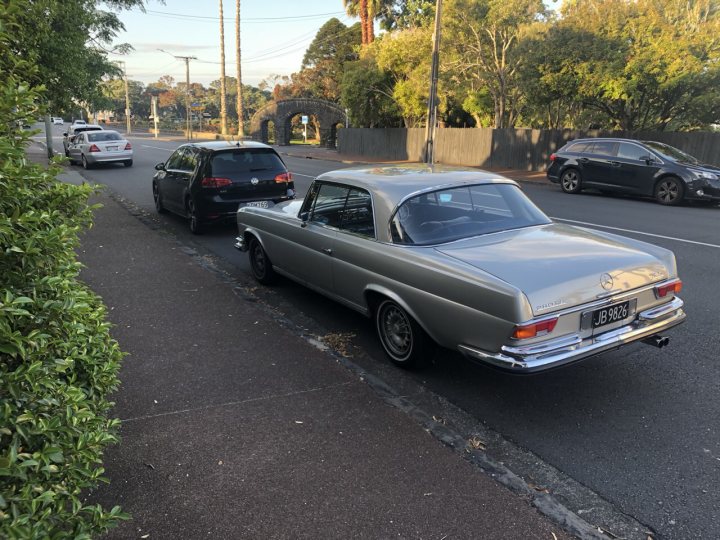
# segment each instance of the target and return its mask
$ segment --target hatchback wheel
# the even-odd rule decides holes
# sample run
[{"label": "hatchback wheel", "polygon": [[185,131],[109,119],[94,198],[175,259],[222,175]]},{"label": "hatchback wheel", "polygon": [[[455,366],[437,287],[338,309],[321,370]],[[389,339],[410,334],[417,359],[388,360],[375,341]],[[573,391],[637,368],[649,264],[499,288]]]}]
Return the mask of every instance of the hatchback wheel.
[{"label": "hatchback wheel", "polygon": [[251,269],[255,279],[262,284],[267,285],[274,283],[277,279],[277,275],[267,254],[261,244],[256,238],[252,238],[249,243],[249,247],[248,251]]},{"label": "hatchback wheel", "polygon": [[400,367],[407,368],[415,368],[420,367],[429,361],[435,350],[434,342],[412,317],[397,303],[389,299],[385,299],[380,303],[375,311],[375,321],[377,333],[382,346],[391,361]]},{"label": "hatchback wheel", "polygon": [[579,193],[581,190],[581,179],[580,172],[576,169],[567,169],[562,175],[560,181],[561,187],[564,192],[572,194]]},{"label": "hatchback wheel", "polygon": [[159,191],[158,185],[153,181],[152,187],[154,202],[156,210],[159,214],[166,213],[166,210],[162,202],[162,197]]},{"label": "hatchback wheel", "polygon": [[656,186],[655,191],[655,198],[660,204],[673,206],[681,203],[684,195],[684,187],[679,179],[672,177],[668,177],[660,180]]},{"label": "hatchback wheel", "polygon": [[191,233],[197,235],[202,234],[204,228],[199,216],[193,199],[188,199],[187,206],[188,215],[189,219],[189,226]]}]

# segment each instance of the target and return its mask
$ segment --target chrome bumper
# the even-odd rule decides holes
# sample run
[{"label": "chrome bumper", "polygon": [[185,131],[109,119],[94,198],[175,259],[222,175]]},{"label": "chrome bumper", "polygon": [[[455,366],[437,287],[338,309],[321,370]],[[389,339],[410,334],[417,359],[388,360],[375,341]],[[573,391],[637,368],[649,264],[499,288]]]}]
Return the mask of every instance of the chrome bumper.
[{"label": "chrome bumper", "polygon": [[464,345],[457,346],[460,352],[475,360],[518,373],[530,373],[544,371],[608,351],[662,332],[684,322],[686,315],[682,308],[684,304],[682,300],[676,297],[671,302],[640,312],[632,323],[625,326],[583,339],[577,334],[523,347],[503,346],[500,353],[491,353]]}]

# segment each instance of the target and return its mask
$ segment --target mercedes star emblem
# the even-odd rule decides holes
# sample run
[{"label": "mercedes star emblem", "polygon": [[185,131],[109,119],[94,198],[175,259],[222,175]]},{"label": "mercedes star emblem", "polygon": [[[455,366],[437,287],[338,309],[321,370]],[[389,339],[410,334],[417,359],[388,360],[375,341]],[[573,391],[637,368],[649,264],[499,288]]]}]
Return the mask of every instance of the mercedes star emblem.
[{"label": "mercedes star emblem", "polygon": [[603,273],[600,277],[600,283],[603,289],[607,290],[611,290],[613,286],[613,280],[612,276],[607,273]]}]

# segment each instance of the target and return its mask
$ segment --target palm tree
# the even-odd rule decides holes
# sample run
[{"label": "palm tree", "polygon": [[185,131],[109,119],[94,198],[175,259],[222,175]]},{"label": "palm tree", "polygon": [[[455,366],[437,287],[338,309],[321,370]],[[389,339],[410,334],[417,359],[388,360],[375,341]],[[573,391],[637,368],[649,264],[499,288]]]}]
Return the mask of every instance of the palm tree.
[{"label": "palm tree", "polygon": [[392,3],[392,0],[343,0],[343,5],[348,15],[353,17],[358,16],[360,19],[362,35],[361,42],[363,45],[372,43],[374,40],[374,21],[376,17],[381,14],[386,7]]},{"label": "palm tree", "polygon": [[241,51],[240,28],[240,10],[241,0],[236,0],[236,56],[237,86],[237,102],[238,124],[238,137],[242,138],[244,135],[243,100],[242,93],[241,65]]},{"label": "palm tree", "polygon": [[223,4],[223,0],[219,0],[220,36],[220,62],[221,66],[220,81],[220,103],[221,125],[221,134],[226,137],[227,134],[227,117],[226,94],[225,56],[224,29]]}]

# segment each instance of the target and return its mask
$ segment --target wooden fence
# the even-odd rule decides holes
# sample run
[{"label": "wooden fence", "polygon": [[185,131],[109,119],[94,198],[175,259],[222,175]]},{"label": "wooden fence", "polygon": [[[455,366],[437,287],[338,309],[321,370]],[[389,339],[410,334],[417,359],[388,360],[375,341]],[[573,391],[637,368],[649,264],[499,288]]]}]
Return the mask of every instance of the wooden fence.
[{"label": "wooden fence", "polygon": [[[620,137],[664,142],[687,152],[705,163],[720,166],[720,133],[708,132],[655,132],[641,133],[598,131],[473,128],[442,128],[437,130],[435,141],[435,161],[441,163],[474,166],[485,168],[510,168],[533,171],[544,171],[549,164],[549,156],[570,140],[583,137]],[[398,160],[422,161],[425,132],[424,128],[390,128],[386,129],[348,128],[338,130],[338,148],[341,154],[361,155],[393,161]]]}]

